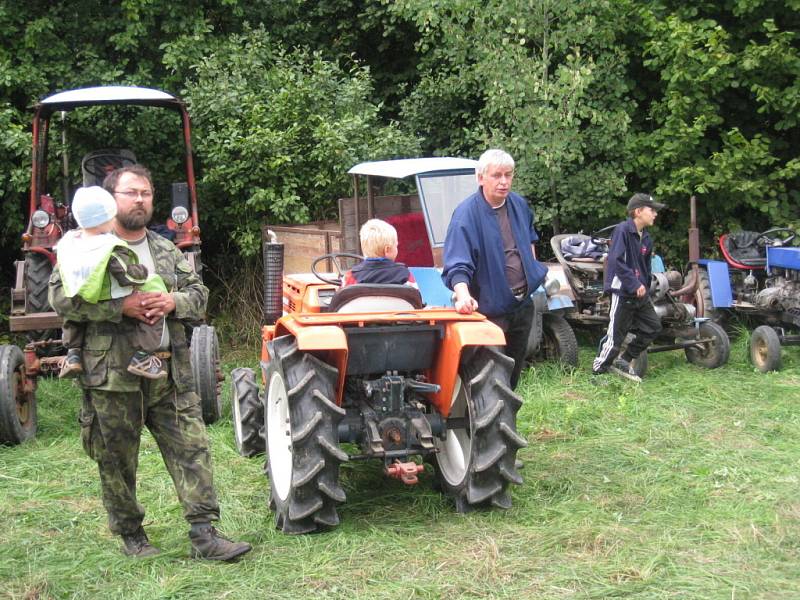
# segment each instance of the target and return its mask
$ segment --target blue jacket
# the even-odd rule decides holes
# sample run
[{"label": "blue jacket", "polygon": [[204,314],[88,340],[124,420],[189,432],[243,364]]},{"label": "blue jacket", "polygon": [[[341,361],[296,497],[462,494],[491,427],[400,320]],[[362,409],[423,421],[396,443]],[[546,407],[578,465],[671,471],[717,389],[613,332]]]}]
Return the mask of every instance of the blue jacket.
[{"label": "blue jacket", "polygon": [[[452,290],[460,281],[468,284],[471,294],[478,302],[480,312],[489,317],[495,317],[509,313],[519,306],[520,302],[516,300],[509,287],[505,275],[505,259],[499,223],[495,212],[487,202],[480,188],[457,206],[452,216],[445,239],[442,278],[445,285]],[[547,272],[547,268],[535,259],[531,250],[531,244],[539,239],[534,227],[534,216],[525,199],[513,192],[508,195],[506,204],[513,235],[521,258],[529,292],[533,292],[543,281]]]},{"label": "blue jacket", "polygon": [[642,285],[649,290],[651,278],[652,241],[648,233],[644,230],[640,236],[632,218],[616,225],[613,233],[608,256],[604,279],[604,292],[609,293],[615,293],[621,296],[636,296],[636,290]]}]

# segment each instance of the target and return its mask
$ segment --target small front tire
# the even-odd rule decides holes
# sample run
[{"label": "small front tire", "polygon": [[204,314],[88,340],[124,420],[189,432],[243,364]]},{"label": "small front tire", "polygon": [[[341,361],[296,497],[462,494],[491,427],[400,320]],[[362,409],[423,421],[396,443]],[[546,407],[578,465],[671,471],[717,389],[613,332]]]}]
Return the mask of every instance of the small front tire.
[{"label": "small front tire", "polygon": [[699,336],[702,338],[710,338],[713,340],[704,344],[701,347],[693,346],[685,348],[685,354],[687,361],[693,364],[710,369],[717,368],[727,363],[730,352],[730,343],[729,338],[723,327],[719,324],[713,321],[706,321],[701,324],[699,328]]},{"label": "small front tire", "polygon": [[251,457],[266,453],[266,443],[264,429],[264,409],[253,370],[249,368],[238,368],[231,371],[232,386],[231,403],[235,442],[237,450],[241,456]]},{"label": "small front tire", "polygon": [[781,354],[781,346],[780,339],[776,331],[771,327],[767,325],[761,325],[752,332],[749,345],[751,362],[760,372],[764,373],[780,370],[782,361]]}]

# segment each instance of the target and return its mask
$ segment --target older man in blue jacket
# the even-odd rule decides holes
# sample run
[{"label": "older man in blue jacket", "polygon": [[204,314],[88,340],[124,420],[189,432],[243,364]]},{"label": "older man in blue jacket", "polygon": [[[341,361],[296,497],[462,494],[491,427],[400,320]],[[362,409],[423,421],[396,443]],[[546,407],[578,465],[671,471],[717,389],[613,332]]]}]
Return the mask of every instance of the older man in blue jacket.
[{"label": "older man in blue jacket", "polygon": [[511,191],[515,164],[513,158],[501,149],[486,150],[480,158],[476,171],[479,189],[459,204],[452,216],[445,239],[443,281],[455,294],[455,309],[462,314],[470,314],[478,309],[504,330],[506,338],[505,354],[514,359],[515,365],[511,378],[511,387],[516,387],[524,362],[534,310],[530,295],[543,281],[547,272],[546,267],[536,260],[532,244],[539,239],[534,227],[534,216],[525,199]]}]

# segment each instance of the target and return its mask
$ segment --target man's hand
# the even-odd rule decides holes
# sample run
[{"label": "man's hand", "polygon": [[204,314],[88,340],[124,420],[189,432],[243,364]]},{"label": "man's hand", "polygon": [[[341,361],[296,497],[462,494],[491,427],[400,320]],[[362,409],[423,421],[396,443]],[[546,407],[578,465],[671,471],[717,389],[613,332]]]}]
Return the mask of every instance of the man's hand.
[{"label": "man's hand", "polygon": [[454,304],[458,313],[463,314],[471,314],[478,309],[478,302],[470,295],[467,284],[462,282],[457,284],[454,288],[454,292],[456,297]]},{"label": "man's hand", "polygon": [[640,286],[636,291],[636,296],[639,298],[643,298],[647,294],[647,290],[644,285],[640,285]]},{"label": "man's hand", "polygon": [[134,318],[151,325],[155,323],[164,316],[175,310],[175,303],[171,294],[160,292],[134,292],[123,299],[122,309],[123,315]]}]

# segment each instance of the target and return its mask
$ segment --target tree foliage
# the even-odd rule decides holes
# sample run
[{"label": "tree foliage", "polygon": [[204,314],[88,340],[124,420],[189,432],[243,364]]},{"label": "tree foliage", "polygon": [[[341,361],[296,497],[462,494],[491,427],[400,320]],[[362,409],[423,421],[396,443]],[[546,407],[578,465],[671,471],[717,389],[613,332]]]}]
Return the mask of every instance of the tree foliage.
[{"label": "tree foliage", "polygon": [[355,65],[346,70],[308,50],[285,51],[273,42],[262,28],[231,38],[206,57],[194,68],[195,76],[185,91],[198,131],[195,148],[204,158],[203,183],[208,186],[207,195],[217,199],[215,226],[230,230],[241,251],[249,256],[260,248],[259,223],[295,223],[335,216],[336,200],[348,186],[347,170],[356,163],[371,158],[388,158],[415,155],[419,147],[414,139],[402,133],[396,123],[380,124],[379,107],[368,100],[372,91],[368,71]]},{"label": "tree foliage", "polygon": [[[529,197],[545,230],[588,230],[620,218],[625,198],[638,189],[653,192],[673,207],[659,218],[662,230],[682,240],[687,218],[686,197],[699,195],[701,229],[717,233],[738,227],[798,226],[798,137],[800,1],[748,0],[681,2],[674,0],[490,0],[482,4],[464,0],[270,0],[124,0],[116,3],[97,0],[0,0],[0,159],[1,183],[0,248],[7,257],[16,253],[25,215],[30,159],[30,107],[45,94],[86,85],[133,84],[187,93],[195,121],[196,149],[202,185],[206,241],[222,243],[232,237],[245,252],[254,249],[258,220],[292,220],[325,216],[349,186],[342,172],[355,161],[416,153],[476,156],[490,144],[506,147],[519,163],[517,188]],[[140,158],[167,174],[179,166],[165,139],[173,127],[158,116],[132,115],[126,134],[141,146]],[[70,139],[82,149],[122,134],[116,125],[89,114],[68,120]]]},{"label": "tree foliage", "polygon": [[399,13],[414,21],[421,31],[421,81],[407,100],[404,115],[419,131],[434,130],[428,141],[439,151],[476,155],[492,144],[508,149],[518,162],[517,187],[535,204],[539,222],[560,229],[562,220],[569,227],[580,227],[588,215],[594,218],[609,216],[624,187],[623,158],[630,108],[624,76],[625,56],[614,47],[616,21],[608,17],[618,8],[607,2],[577,2],[569,0],[545,0],[533,4],[521,1],[498,1],[481,4],[455,1],[433,4],[417,0],[402,0],[394,5]]}]

